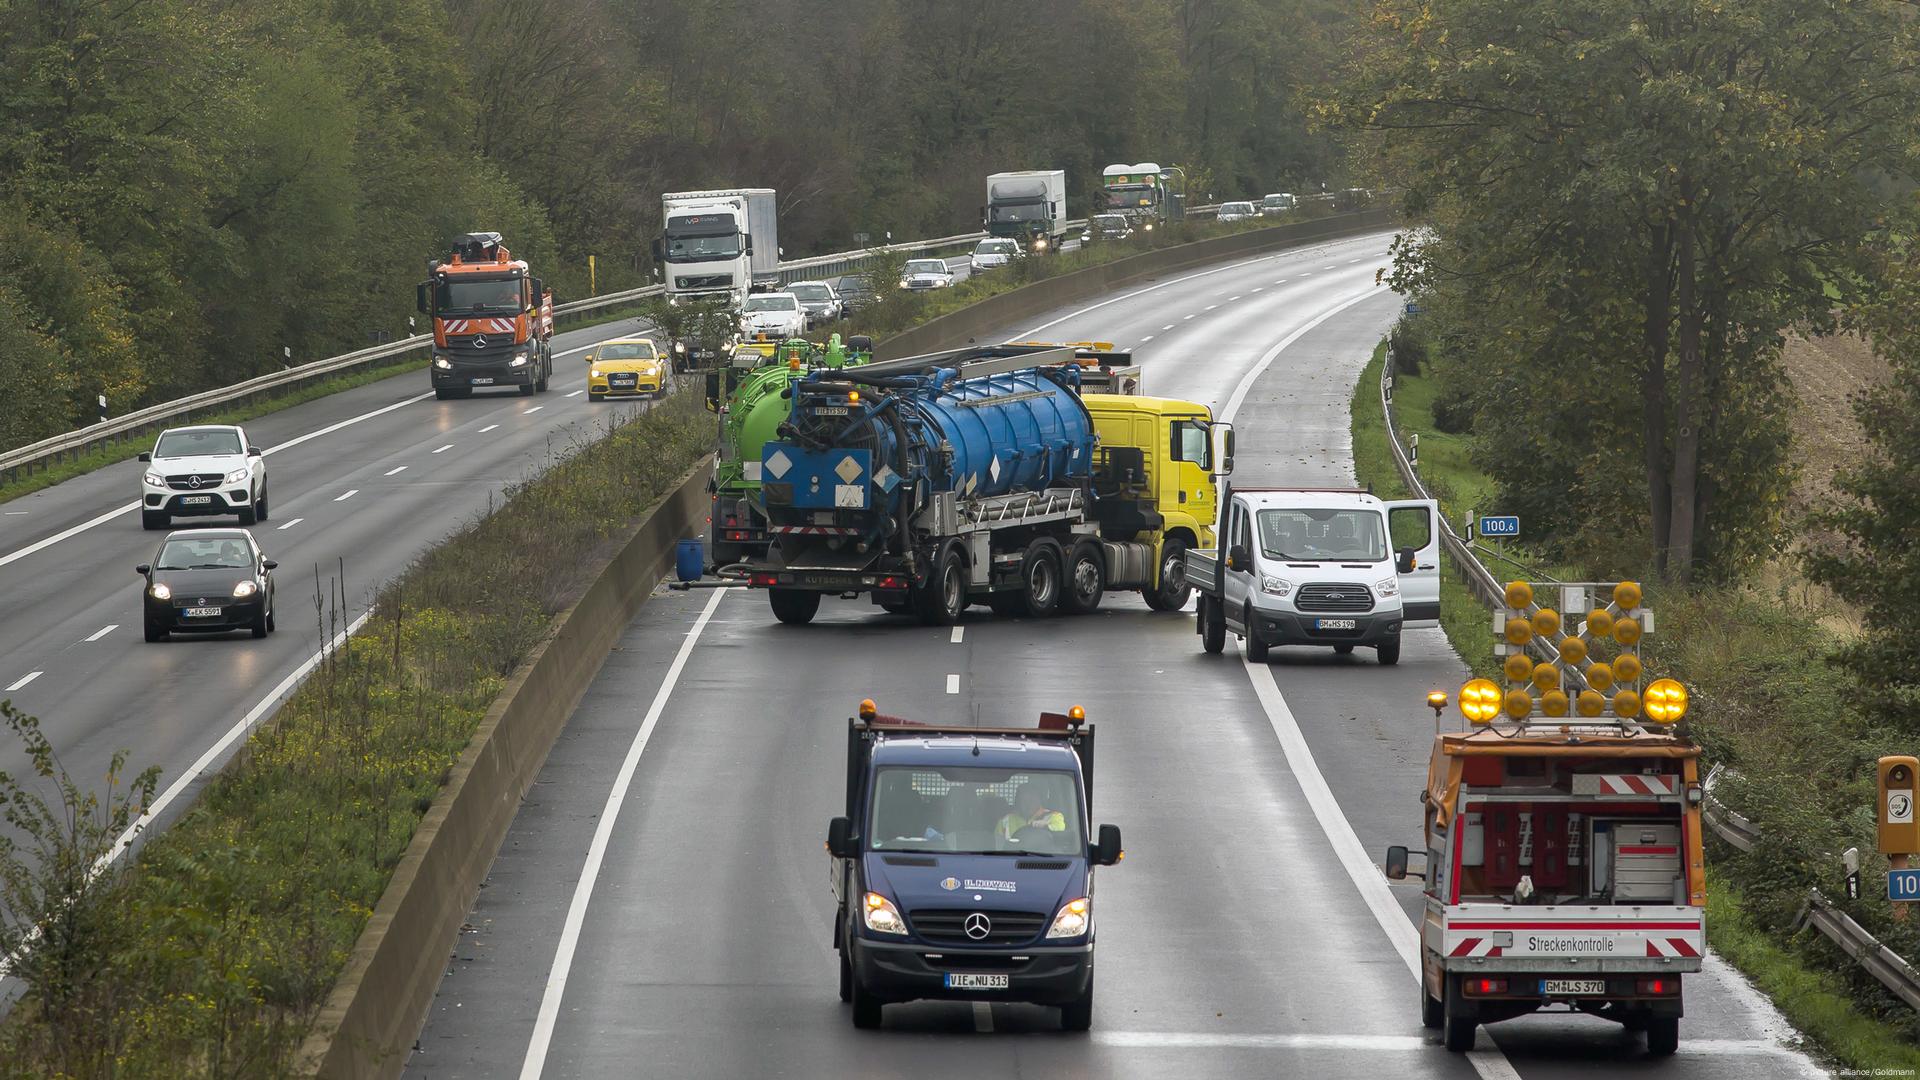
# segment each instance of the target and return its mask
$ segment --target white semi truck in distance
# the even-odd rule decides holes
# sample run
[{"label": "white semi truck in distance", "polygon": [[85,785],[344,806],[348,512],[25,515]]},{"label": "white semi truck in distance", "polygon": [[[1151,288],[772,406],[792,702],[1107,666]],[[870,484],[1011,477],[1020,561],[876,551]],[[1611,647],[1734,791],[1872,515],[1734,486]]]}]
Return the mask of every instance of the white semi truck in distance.
[{"label": "white semi truck in distance", "polygon": [[777,286],[779,253],[775,191],[771,189],[728,189],[662,194],[663,236],[654,243],[655,260],[661,264],[666,294],[670,302],[728,297],[737,308],[751,291]]},{"label": "white semi truck in distance", "polygon": [[1066,180],[1064,170],[1032,170],[990,174],[986,180],[986,204],[983,209],[984,227],[990,237],[1017,239],[1027,250],[1037,253],[1056,249],[1067,233]]}]

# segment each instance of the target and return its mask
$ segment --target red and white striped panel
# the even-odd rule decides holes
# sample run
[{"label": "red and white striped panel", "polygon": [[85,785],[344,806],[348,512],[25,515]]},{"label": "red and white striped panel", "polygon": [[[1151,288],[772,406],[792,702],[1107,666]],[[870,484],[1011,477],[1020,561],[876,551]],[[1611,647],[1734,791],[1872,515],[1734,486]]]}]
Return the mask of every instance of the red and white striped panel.
[{"label": "red and white striped panel", "polygon": [[512,319],[491,318],[445,320],[446,332],[450,335],[461,335],[479,333],[510,333],[516,328]]},{"label": "red and white striped panel", "polygon": [[1681,778],[1678,774],[1576,774],[1573,779],[1573,793],[1579,795],[1620,796],[1676,796],[1680,794]]},{"label": "red and white striped panel", "polygon": [[778,534],[791,535],[857,535],[857,530],[853,528],[826,526],[772,526],[771,531]]},{"label": "red and white striped panel", "polygon": [[1699,957],[1700,953],[1685,938],[1649,936],[1646,940],[1646,956],[1654,957],[1677,958],[1681,957],[1692,958]]},{"label": "red and white striped panel", "polygon": [[1468,937],[1461,940],[1449,953],[1449,957],[1500,957],[1503,952],[1503,947],[1491,944],[1490,938]]}]

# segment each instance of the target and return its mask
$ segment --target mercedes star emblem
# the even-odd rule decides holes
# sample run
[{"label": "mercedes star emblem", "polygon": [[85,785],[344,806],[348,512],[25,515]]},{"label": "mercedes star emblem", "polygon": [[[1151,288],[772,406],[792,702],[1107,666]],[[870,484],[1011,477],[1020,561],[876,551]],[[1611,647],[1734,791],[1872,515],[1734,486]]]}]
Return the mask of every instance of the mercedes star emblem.
[{"label": "mercedes star emblem", "polygon": [[476,349],[484,349],[488,346],[484,336],[477,335],[472,338],[472,347]]},{"label": "mercedes star emblem", "polygon": [[990,920],[984,914],[976,912],[969,915],[963,925],[964,931],[969,938],[976,941],[984,940],[989,934],[991,930]]},{"label": "mercedes star emblem", "polygon": [[201,481],[199,475],[192,475],[188,481],[188,485],[190,488],[197,489],[201,486]]}]

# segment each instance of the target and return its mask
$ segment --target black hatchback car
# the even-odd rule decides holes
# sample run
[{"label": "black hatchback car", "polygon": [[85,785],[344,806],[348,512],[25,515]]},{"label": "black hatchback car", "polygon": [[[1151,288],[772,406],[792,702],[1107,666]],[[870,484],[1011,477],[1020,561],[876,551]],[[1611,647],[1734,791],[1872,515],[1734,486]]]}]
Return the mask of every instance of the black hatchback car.
[{"label": "black hatchback car", "polygon": [[143,593],[145,639],[150,642],[163,640],[173,632],[248,629],[259,639],[275,629],[273,571],[278,563],[264,557],[254,537],[244,529],[173,531],[162,542],[153,562],[135,568],[145,581]]}]

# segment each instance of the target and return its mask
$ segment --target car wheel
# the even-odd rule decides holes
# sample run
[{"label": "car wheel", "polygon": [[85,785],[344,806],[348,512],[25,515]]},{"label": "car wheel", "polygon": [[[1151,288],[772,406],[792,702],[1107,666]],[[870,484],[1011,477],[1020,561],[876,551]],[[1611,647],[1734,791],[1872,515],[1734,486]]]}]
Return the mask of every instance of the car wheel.
[{"label": "car wheel", "polygon": [[269,520],[269,506],[267,493],[264,487],[255,499],[255,510],[257,521],[264,523]]},{"label": "car wheel", "polygon": [[250,504],[239,509],[237,513],[238,523],[242,526],[250,526],[256,523],[257,516],[255,507]]},{"label": "car wheel", "polygon": [[266,615],[264,611],[255,617],[250,626],[251,636],[257,639],[266,638],[269,628]]},{"label": "car wheel", "polygon": [[166,640],[169,636],[169,630],[147,621],[144,625],[144,636],[146,641],[151,643]]},{"label": "car wheel", "polygon": [[1091,1028],[1094,994],[1093,976],[1089,975],[1088,984],[1083,994],[1075,1000],[1061,1007],[1061,1026],[1063,1031],[1084,1032]]},{"label": "car wheel", "polygon": [[1092,614],[1098,609],[1104,594],[1104,550],[1094,543],[1083,543],[1076,546],[1067,566],[1062,606],[1067,614]]},{"label": "car wheel", "polygon": [[1209,654],[1219,654],[1224,651],[1226,636],[1226,628],[1223,609],[1219,601],[1211,596],[1202,594],[1197,615],[1201,622],[1201,632],[1203,648]]},{"label": "car wheel", "polygon": [[1397,665],[1400,657],[1401,643],[1399,636],[1397,635],[1380,643],[1376,648],[1378,662],[1383,666],[1390,666]]},{"label": "car wheel", "polygon": [[869,1030],[882,1027],[883,1004],[864,989],[855,978],[851,978],[849,990],[853,1026],[858,1029]]},{"label": "car wheel", "polygon": [[1679,1017],[1665,1016],[1648,1017],[1646,1033],[1649,1056],[1661,1057],[1673,1055],[1677,1051],[1679,1035]]},{"label": "car wheel", "polygon": [[1052,616],[1060,607],[1062,590],[1060,552],[1058,545],[1045,539],[1032,542],[1026,549],[1021,570],[1025,613],[1031,618],[1044,618]]},{"label": "car wheel", "polygon": [[789,589],[773,588],[768,590],[771,607],[779,622],[789,625],[804,625],[810,622],[820,607],[821,594],[817,592]]},{"label": "car wheel", "polygon": [[269,633],[276,632],[277,628],[276,624],[275,613],[272,607],[269,607],[266,618],[266,628]]},{"label": "car wheel", "polygon": [[838,956],[839,980],[839,996],[842,1003],[850,1002],[852,998],[852,987],[853,983],[851,966],[846,949],[843,947],[837,950]]},{"label": "car wheel", "polygon": [[1444,1044],[1447,1050],[1457,1053],[1464,1053],[1472,1049],[1475,1042],[1477,1023],[1474,1019],[1455,1016],[1456,1004],[1460,991],[1450,977],[1446,990],[1447,997],[1442,1009],[1442,1025],[1444,1032]]},{"label": "car wheel", "polygon": [[596,393],[589,390],[587,397],[589,401],[594,402],[603,401],[606,395],[602,393]]},{"label": "car wheel", "polygon": [[1173,538],[1163,541],[1157,584],[1152,588],[1144,591],[1144,596],[1150,608],[1157,611],[1177,611],[1185,607],[1193,591],[1186,582],[1184,570],[1184,556],[1187,546],[1184,540]]},{"label": "car wheel", "polygon": [[154,511],[142,510],[142,525],[145,530],[166,530],[170,525],[170,515],[164,511]]},{"label": "car wheel", "polygon": [[1247,661],[1254,663],[1268,663],[1270,646],[1258,637],[1257,624],[1250,604],[1243,618],[1245,634],[1243,639]]}]

